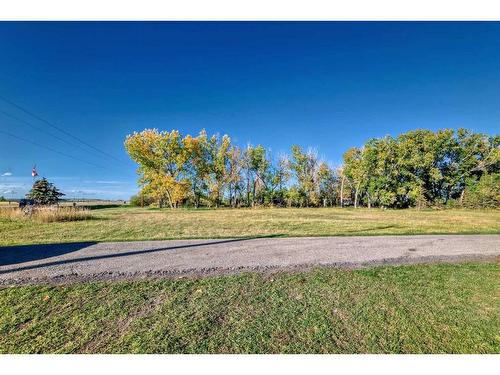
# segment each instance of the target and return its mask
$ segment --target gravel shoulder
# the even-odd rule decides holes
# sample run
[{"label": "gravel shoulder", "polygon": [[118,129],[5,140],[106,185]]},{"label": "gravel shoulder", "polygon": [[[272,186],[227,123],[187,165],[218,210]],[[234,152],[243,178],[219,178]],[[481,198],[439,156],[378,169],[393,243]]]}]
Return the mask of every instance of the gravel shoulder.
[{"label": "gravel shoulder", "polygon": [[299,270],[316,266],[329,266],[353,268],[389,264],[401,264],[490,260],[498,260],[500,256],[500,235],[420,235],[416,236],[312,237],[288,238],[252,238],[208,240],[180,240],[158,241],[54,244],[0,247],[0,285],[56,283],[124,279],[141,279],[145,278],[203,276],[237,273],[251,271]]}]

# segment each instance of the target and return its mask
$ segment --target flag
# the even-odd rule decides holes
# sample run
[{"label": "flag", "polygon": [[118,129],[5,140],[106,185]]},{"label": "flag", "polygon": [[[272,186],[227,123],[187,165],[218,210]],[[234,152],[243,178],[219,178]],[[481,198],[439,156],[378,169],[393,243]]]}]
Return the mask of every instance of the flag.
[{"label": "flag", "polygon": [[32,171],[32,177],[34,177],[38,176],[37,169],[36,171],[36,166],[37,165],[33,166]]}]

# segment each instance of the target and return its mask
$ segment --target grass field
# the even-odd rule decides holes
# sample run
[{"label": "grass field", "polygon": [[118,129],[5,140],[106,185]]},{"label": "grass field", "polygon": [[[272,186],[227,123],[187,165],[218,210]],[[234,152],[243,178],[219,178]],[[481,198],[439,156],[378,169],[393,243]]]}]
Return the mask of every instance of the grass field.
[{"label": "grass field", "polygon": [[180,210],[136,208],[124,206],[115,208],[92,209],[92,219],[74,222],[41,223],[23,219],[11,220],[0,217],[0,246],[20,244],[92,241],[156,240],[163,239],[248,237],[255,236],[287,236],[368,235],[420,234],[500,233],[500,210],[399,210],[322,208],[300,209],[271,208],[265,209]]},{"label": "grass field", "polygon": [[[0,288],[0,353],[65,353],[82,352],[105,353],[112,352],[123,353],[500,353],[500,263],[466,263],[453,265],[441,264],[373,268],[360,270],[321,268],[299,273],[258,273],[204,278],[82,283],[58,286],[28,286]],[[166,210],[104,206],[91,210],[92,220],[44,223],[22,218],[0,218],[0,245],[65,242],[270,236],[291,236],[488,233],[500,233],[500,210],[382,210],[325,208],[315,209]]]},{"label": "grass field", "polygon": [[21,353],[123,352],[132,353],[500,353],[500,306],[499,301],[500,265],[493,263],[385,267],[360,270],[317,269],[308,273],[248,274],[200,279],[161,280],[89,283],[60,286],[25,286],[0,289],[0,352]]}]

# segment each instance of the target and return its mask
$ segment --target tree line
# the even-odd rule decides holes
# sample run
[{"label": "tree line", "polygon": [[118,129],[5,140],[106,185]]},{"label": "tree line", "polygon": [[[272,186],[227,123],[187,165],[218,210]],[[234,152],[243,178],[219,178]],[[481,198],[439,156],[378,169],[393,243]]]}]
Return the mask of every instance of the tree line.
[{"label": "tree line", "polygon": [[148,129],[126,136],[125,147],[132,160],[138,163],[140,193],[131,199],[134,204],[176,207],[239,207],[272,206],[301,207],[338,206],[400,208],[450,205],[470,207],[500,207],[500,136],[475,133],[465,129],[432,131],[428,130],[415,130],[396,136],[370,139],[364,146],[351,148],[344,153],[342,165],[335,167],[320,159],[317,152],[312,149],[305,150],[296,145],[291,146],[290,154],[275,157],[262,145],[241,147],[233,143],[228,135],[208,135],[204,129],[197,136],[183,135],[177,130],[165,131]]}]

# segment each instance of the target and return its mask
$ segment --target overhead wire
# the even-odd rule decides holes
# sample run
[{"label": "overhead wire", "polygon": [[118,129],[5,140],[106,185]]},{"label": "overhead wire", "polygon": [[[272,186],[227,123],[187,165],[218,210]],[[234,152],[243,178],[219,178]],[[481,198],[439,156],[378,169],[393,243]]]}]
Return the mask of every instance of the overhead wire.
[{"label": "overhead wire", "polygon": [[88,164],[95,167],[102,168],[106,169],[107,168],[103,166],[74,156],[54,149],[48,146],[24,138],[3,130],[0,130],[0,134],[4,134],[8,136],[36,146],[50,151],[69,158]]},{"label": "overhead wire", "polygon": [[0,99],[5,102],[21,111],[38,120],[55,129],[69,137],[79,142],[89,148],[95,151],[112,159],[121,163],[126,164],[126,162],[90,144],[84,140],[47,120],[29,110],[18,104],[8,99],[1,95],[0,94]]},{"label": "overhead wire", "polygon": [[83,148],[83,147],[76,143],[73,143],[64,138],[60,137],[57,135],[47,131],[47,130],[40,126],[38,126],[21,118],[11,114],[0,109],[0,113],[9,118],[25,124],[39,131],[49,135],[54,138],[71,146],[75,146],[87,152],[87,149]]}]

